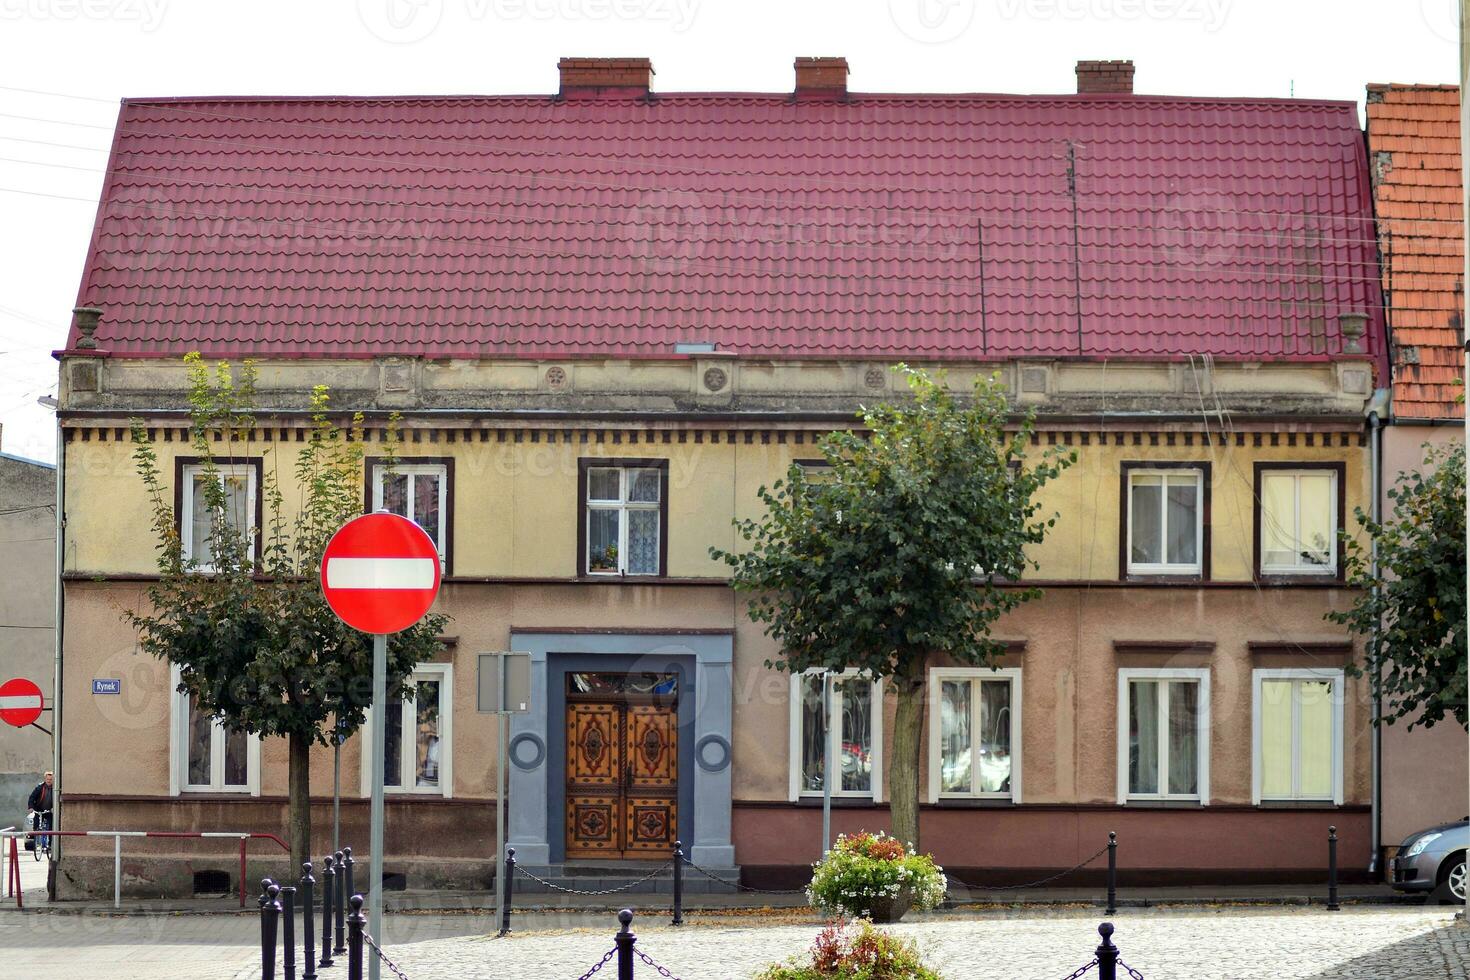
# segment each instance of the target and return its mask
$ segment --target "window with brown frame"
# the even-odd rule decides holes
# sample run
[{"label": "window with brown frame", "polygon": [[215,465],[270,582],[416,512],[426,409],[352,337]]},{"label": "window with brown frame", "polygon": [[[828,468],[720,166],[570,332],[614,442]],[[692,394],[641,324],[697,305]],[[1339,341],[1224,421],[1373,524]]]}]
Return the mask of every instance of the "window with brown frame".
[{"label": "window with brown frame", "polygon": [[668,504],[668,459],[579,458],[578,477],[579,518],[577,575],[588,577],[613,576],[665,576],[667,572]]},{"label": "window with brown frame", "polygon": [[1343,571],[1338,535],[1345,522],[1345,464],[1340,462],[1297,463],[1288,461],[1255,463],[1255,571],[1257,579],[1341,579]]},{"label": "window with brown frame", "polygon": [[1120,551],[1119,560],[1120,578],[1172,578],[1206,580],[1210,578],[1210,545],[1211,466],[1208,461],[1129,461],[1121,464],[1120,497]]},{"label": "window with brown frame", "polygon": [[451,574],[453,545],[454,460],[450,457],[400,457],[390,461],[385,457],[367,457],[366,462],[365,507],[368,512],[383,510],[408,518],[421,526],[438,548],[445,574]]},{"label": "window with brown frame", "polygon": [[217,516],[231,533],[252,539],[251,556],[257,563],[261,558],[262,496],[261,492],[262,460],[258,457],[217,457],[212,462],[212,468],[199,457],[176,457],[175,462],[175,525],[180,537],[184,559],[198,572],[212,572],[212,537],[216,515],[211,515],[206,496],[207,481],[213,478],[221,484],[224,497],[224,511]]}]

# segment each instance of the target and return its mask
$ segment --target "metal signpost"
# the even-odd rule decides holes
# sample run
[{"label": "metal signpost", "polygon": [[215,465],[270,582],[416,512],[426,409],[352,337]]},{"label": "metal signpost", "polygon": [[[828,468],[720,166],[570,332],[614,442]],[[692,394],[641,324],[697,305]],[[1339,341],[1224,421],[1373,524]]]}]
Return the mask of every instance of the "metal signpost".
[{"label": "metal signpost", "polygon": [[530,657],[529,653],[493,652],[480,654],[478,660],[478,690],[477,707],[480,712],[497,714],[497,721],[495,902],[497,919],[501,919],[505,892],[506,857],[505,826],[505,803],[508,781],[507,769],[509,764],[509,719],[511,714],[528,712],[530,700]]},{"label": "metal signpost", "polygon": [[831,807],[834,754],[832,750],[831,724],[832,704],[832,671],[824,670],[822,674],[823,685],[822,692],[822,710],[824,745],[823,778],[823,840],[821,854],[824,859],[831,848]]},{"label": "metal signpost", "polygon": [[[438,549],[421,527],[405,518],[382,511],[349,521],[334,534],[324,553],[321,572],[322,595],[345,625],[373,635],[373,707],[366,764],[370,765],[371,791],[369,934],[382,945],[382,894],[384,822],[384,760],[386,753],[386,664],[388,635],[409,628],[422,618],[436,598],[442,576]],[[370,980],[380,980],[380,962],[375,955],[369,961]]]}]

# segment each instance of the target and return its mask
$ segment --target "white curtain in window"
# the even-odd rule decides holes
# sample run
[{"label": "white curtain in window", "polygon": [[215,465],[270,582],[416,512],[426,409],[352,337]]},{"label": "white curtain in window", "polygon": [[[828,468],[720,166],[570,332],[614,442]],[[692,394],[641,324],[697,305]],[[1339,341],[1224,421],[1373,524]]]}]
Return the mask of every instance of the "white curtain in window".
[{"label": "white curtain in window", "polygon": [[1199,685],[1191,681],[1173,681],[1168,685],[1169,727],[1167,793],[1174,795],[1194,795],[1198,793],[1198,708]]},{"label": "white curtain in window", "polygon": [[1158,681],[1130,681],[1129,728],[1129,791],[1135,794],[1155,794],[1159,792],[1158,780],[1159,762],[1158,748],[1159,742]]}]

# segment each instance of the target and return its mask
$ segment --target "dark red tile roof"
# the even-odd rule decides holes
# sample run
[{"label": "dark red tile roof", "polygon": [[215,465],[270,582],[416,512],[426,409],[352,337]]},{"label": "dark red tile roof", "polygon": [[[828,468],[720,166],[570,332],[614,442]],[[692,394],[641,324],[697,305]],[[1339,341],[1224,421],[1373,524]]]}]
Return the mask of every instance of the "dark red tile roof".
[{"label": "dark red tile roof", "polygon": [[1393,346],[1393,414],[1400,418],[1464,418],[1464,406],[1458,403],[1464,360],[1461,327],[1463,255],[1458,86],[1448,85],[1369,85],[1367,106],[1369,150],[1374,162],[1376,207],[1380,231],[1383,283]]},{"label": "dark red tile roof", "polygon": [[645,99],[514,97],[129,100],[124,103],[78,303],[103,307],[99,346],[116,353],[171,354],[195,348],[213,354],[668,357],[677,342],[716,342],[722,351],[773,357],[858,356],[963,359],[1006,356],[1185,357],[1331,359],[1343,352],[1339,313],[1370,312],[1367,352],[1379,353],[1379,289],[1364,146],[1352,103],[1122,96],[856,95],[842,102],[744,94],[674,94]]}]

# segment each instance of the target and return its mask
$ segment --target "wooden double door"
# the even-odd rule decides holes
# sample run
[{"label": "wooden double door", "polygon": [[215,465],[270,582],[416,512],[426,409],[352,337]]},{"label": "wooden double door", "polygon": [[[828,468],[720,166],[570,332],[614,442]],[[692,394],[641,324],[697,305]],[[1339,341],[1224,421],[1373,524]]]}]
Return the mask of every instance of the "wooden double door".
[{"label": "wooden double door", "polygon": [[677,708],[672,698],[635,694],[569,694],[567,702],[566,829],[565,845],[567,858],[666,858],[672,851],[678,828],[678,741]]}]

